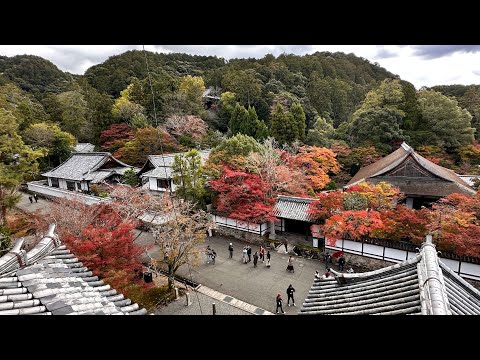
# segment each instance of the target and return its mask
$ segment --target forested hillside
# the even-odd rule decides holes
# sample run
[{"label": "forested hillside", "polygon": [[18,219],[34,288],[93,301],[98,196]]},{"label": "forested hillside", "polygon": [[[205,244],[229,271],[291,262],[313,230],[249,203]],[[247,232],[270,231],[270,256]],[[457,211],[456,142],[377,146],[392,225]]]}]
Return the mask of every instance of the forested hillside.
[{"label": "forested hillside", "polygon": [[[414,86],[376,64],[352,54],[322,52],[303,56],[283,54],[277,57],[267,55],[261,59],[233,59],[229,61],[216,57],[129,51],[89,68],[84,75],[74,75],[61,71],[52,63],[39,57],[27,55],[0,58],[0,107],[6,110],[3,114],[14,117],[18,126],[17,132],[28,146],[45,154],[40,163],[42,169],[54,166],[66,159],[76,141],[94,143],[98,149],[110,151],[127,163],[141,165],[147,155],[161,152],[158,139],[162,139],[166,151],[177,151],[195,147],[214,147],[226,138],[238,134],[249,135],[260,142],[271,136],[294,153],[303,144],[333,149],[343,169],[334,179],[342,184],[361,166],[367,164],[397,148],[402,141],[406,141],[431,160],[462,173],[478,171],[480,148],[475,141],[480,129],[480,86],[437,86],[431,89],[416,90]],[[209,87],[220,99],[210,107],[206,106],[202,95]],[[145,59],[145,53],[148,60],[155,102],[154,106]]]}]

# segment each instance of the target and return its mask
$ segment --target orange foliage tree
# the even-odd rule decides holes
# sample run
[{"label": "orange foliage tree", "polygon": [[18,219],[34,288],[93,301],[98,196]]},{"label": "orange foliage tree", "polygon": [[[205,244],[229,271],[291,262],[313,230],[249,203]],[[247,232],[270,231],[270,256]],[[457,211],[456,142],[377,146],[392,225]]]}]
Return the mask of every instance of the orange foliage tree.
[{"label": "orange foliage tree", "polygon": [[340,167],[335,157],[336,157],[335,153],[329,149],[312,146],[305,146],[300,148],[298,153],[295,157],[295,165],[301,169],[302,169],[306,176],[306,179],[308,183],[314,191],[321,191],[330,180],[330,174],[335,174],[340,171]]},{"label": "orange foliage tree", "polygon": [[463,256],[461,255],[480,257],[480,222],[479,211],[480,207],[479,196],[472,198],[459,194],[452,194],[433,205],[432,220],[428,227],[440,249],[453,252],[458,255]]},{"label": "orange foliage tree", "polygon": [[337,240],[347,237],[356,240],[358,240],[370,237],[374,237],[382,233],[391,224],[385,224],[382,220],[380,212],[374,211],[361,210],[359,211],[345,211],[339,214],[336,214],[327,219],[323,227],[323,232],[326,238],[327,244],[334,246]]},{"label": "orange foliage tree", "polygon": [[398,188],[386,182],[382,182],[375,184],[368,182],[363,182],[359,184],[349,187],[346,191],[349,193],[355,192],[365,197],[367,201],[368,207],[374,210],[385,210],[395,208],[398,202],[403,196],[403,195]]}]

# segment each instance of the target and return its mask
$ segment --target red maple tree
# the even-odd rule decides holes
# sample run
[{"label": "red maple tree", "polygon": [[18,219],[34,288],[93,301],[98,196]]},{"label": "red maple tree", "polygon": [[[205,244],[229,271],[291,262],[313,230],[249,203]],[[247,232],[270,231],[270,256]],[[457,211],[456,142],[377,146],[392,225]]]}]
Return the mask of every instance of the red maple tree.
[{"label": "red maple tree", "polygon": [[323,232],[326,237],[327,244],[334,246],[337,240],[347,237],[357,240],[376,236],[385,230],[386,225],[382,220],[380,212],[376,211],[369,211],[365,210],[355,211],[349,210],[351,211],[345,211],[339,214],[336,214],[327,219],[323,228]]},{"label": "red maple tree", "polygon": [[124,146],[126,142],[131,141],[134,137],[134,132],[132,128],[127,124],[112,124],[109,128],[101,132],[100,139],[102,149],[110,152],[114,153],[120,148]]},{"label": "red maple tree", "polygon": [[223,166],[222,172],[218,180],[210,180],[210,187],[218,193],[214,201],[214,206],[219,214],[231,218],[244,221],[256,223],[261,223],[267,221],[275,220],[275,216],[273,215],[274,199],[266,196],[268,190],[270,186],[258,175],[249,173],[243,171],[235,170],[228,166]]},{"label": "red maple tree", "polygon": [[330,192],[326,192],[318,193],[317,196],[318,199],[309,204],[308,212],[313,221],[323,221],[332,216],[333,215],[340,213],[344,210],[343,203],[345,197],[345,193],[341,191],[334,191]]},{"label": "red maple tree", "polygon": [[131,222],[123,221],[118,215],[110,211],[104,211],[96,218],[94,222],[86,227],[78,237],[70,233],[62,239],[70,250],[88,267],[97,275],[115,287],[123,285],[134,278],[135,272],[142,269],[142,265],[140,257],[144,250],[142,247],[133,242],[134,236],[133,230],[135,225]]}]

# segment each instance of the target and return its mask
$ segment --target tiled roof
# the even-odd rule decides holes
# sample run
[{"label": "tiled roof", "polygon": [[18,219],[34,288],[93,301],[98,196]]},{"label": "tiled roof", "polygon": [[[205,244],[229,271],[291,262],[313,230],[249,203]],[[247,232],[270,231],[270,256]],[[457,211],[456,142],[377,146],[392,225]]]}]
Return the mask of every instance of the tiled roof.
[{"label": "tiled roof", "polygon": [[310,221],[310,217],[307,210],[310,203],[316,199],[303,198],[279,195],[277,198],[276,204],[274,208],[274,215],[277,217],[296,220],[305,221]]},{"label": "tiled roof", "polygon": [[148,171],[141,175],[143,177],[148,177],[164,179],[169,179],[173,178],[172,172],[173,174],[173,172],[171,167],[166,167],[160,166]]},{"label": "tiled roof", "polygon": [[142,315],[148,312],[144,309],[139,309],[138,305],[112,289],[84,266],[65,246],[61,244],[54,232],[54,226],[51,226],[46,236],[28,253],[21,249],[23,241],[19,241],[14,248],[0,259],[0,315],[39,314],[45,315],[84,314],[101,315],[108,314],[123,315],[121,314]]},{"label": "tiled roof", "polygon": [[[169,154],[159,155],[149,155],[147,161],[140,171],[139,173],[142,177],[146,177],[165,178],[165,172],[164,167],[167,167],[167,172],[168,178],[172,178],[171,171],[171,167],[173,166],[175,155],[183,155],[187,152],[182,152],[180,153]],[[208,150],[199,150],[200,155],[202,160],[202,165],[208,157],[211,150],[207,149]],[[160,167],[160,171],[154,168]],[[153,167],[154,169],[150,169]]]},{"label": "tiled roof", "polygon": [[87,153],[92,152],[94,151],[95,145],[94,145],[90,143],[77,143],[77,144],[74,151],[77,152]]},{"label": "tiled roof", "polygon": [[[182,152],[178,153],[171,154],[157,155],[149,155],[148,158],[155,167],[162,166],[172,167],[174,161],[174,157],[177,155],[183,155],[187,153],[185,152]],[[203,162],[207,159],[211,150],[209,149],[207,150],[199,150],[199,152]]]},{"label": "tiled roof", "polygon": [[[73,153],[69,159],[54,169],[42,174],[44,176],[78,181],[85,180],[92,180],[100,178],[103,179],[114,173],[119,169],[123,169],[125,170],[132,167],[116,159],[109,152],[93,152],[89,153]],[[102,169],[102,166],[106,164],[109,161],[115,163],[118,167],[107,169]],[[97,174],[97,172],[101,172],[101,174]]]},{"label": "tiled roof", "polygon": [[341,273],[331,270],[334,276],[327,279],[315,279],[308,296],[302,306],[300,314],[346,314],[350,315],[381,314],[401,314],[448,315],[473,314],[480,315],[480,292],[477,290],[439,261],[435,247],[428,236],[419,253],[416,257],[388,267],[370,272],[353,274]]},{"label": "tiled roof", "polygon": [[[451,170],[445,168],[433,163],[415,152],[414,149],[404,142],[397,150],[374,163],[360,169],[348,183],[346,187],[352,186],[370,178],[378,177],[388,172],[401,164],[409,157],[410,157],[420,166],[435,176],[439,178],[453,183],[456,192],[475,194],[475,191],[469,187],[467,183]],[[395,177],[391,176],[390,178],[394,179]],[[405,192],[402,188],[401,190]]]}]

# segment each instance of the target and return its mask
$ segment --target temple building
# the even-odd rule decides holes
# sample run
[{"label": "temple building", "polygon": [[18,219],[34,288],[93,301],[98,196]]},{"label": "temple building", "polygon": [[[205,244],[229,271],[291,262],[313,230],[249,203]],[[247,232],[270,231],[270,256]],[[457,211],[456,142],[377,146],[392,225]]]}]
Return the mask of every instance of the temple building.
[{"label": "temple building", "polygon": [[440,166],[428,160],[415,152],[414,149],[404,142],[397,150],[374,163],[360,169],[344,188],[347,188],[360,183],[366,181],[376,184],[383,181],[398,187],[401,192],[405,194],[407,207],[418,209],[422,206],[427,206],[441,198],[453,193],[460,193],[469,196],[475,196],[476,192],[471,188],[467,182],[462,179],[453,171]]}]

